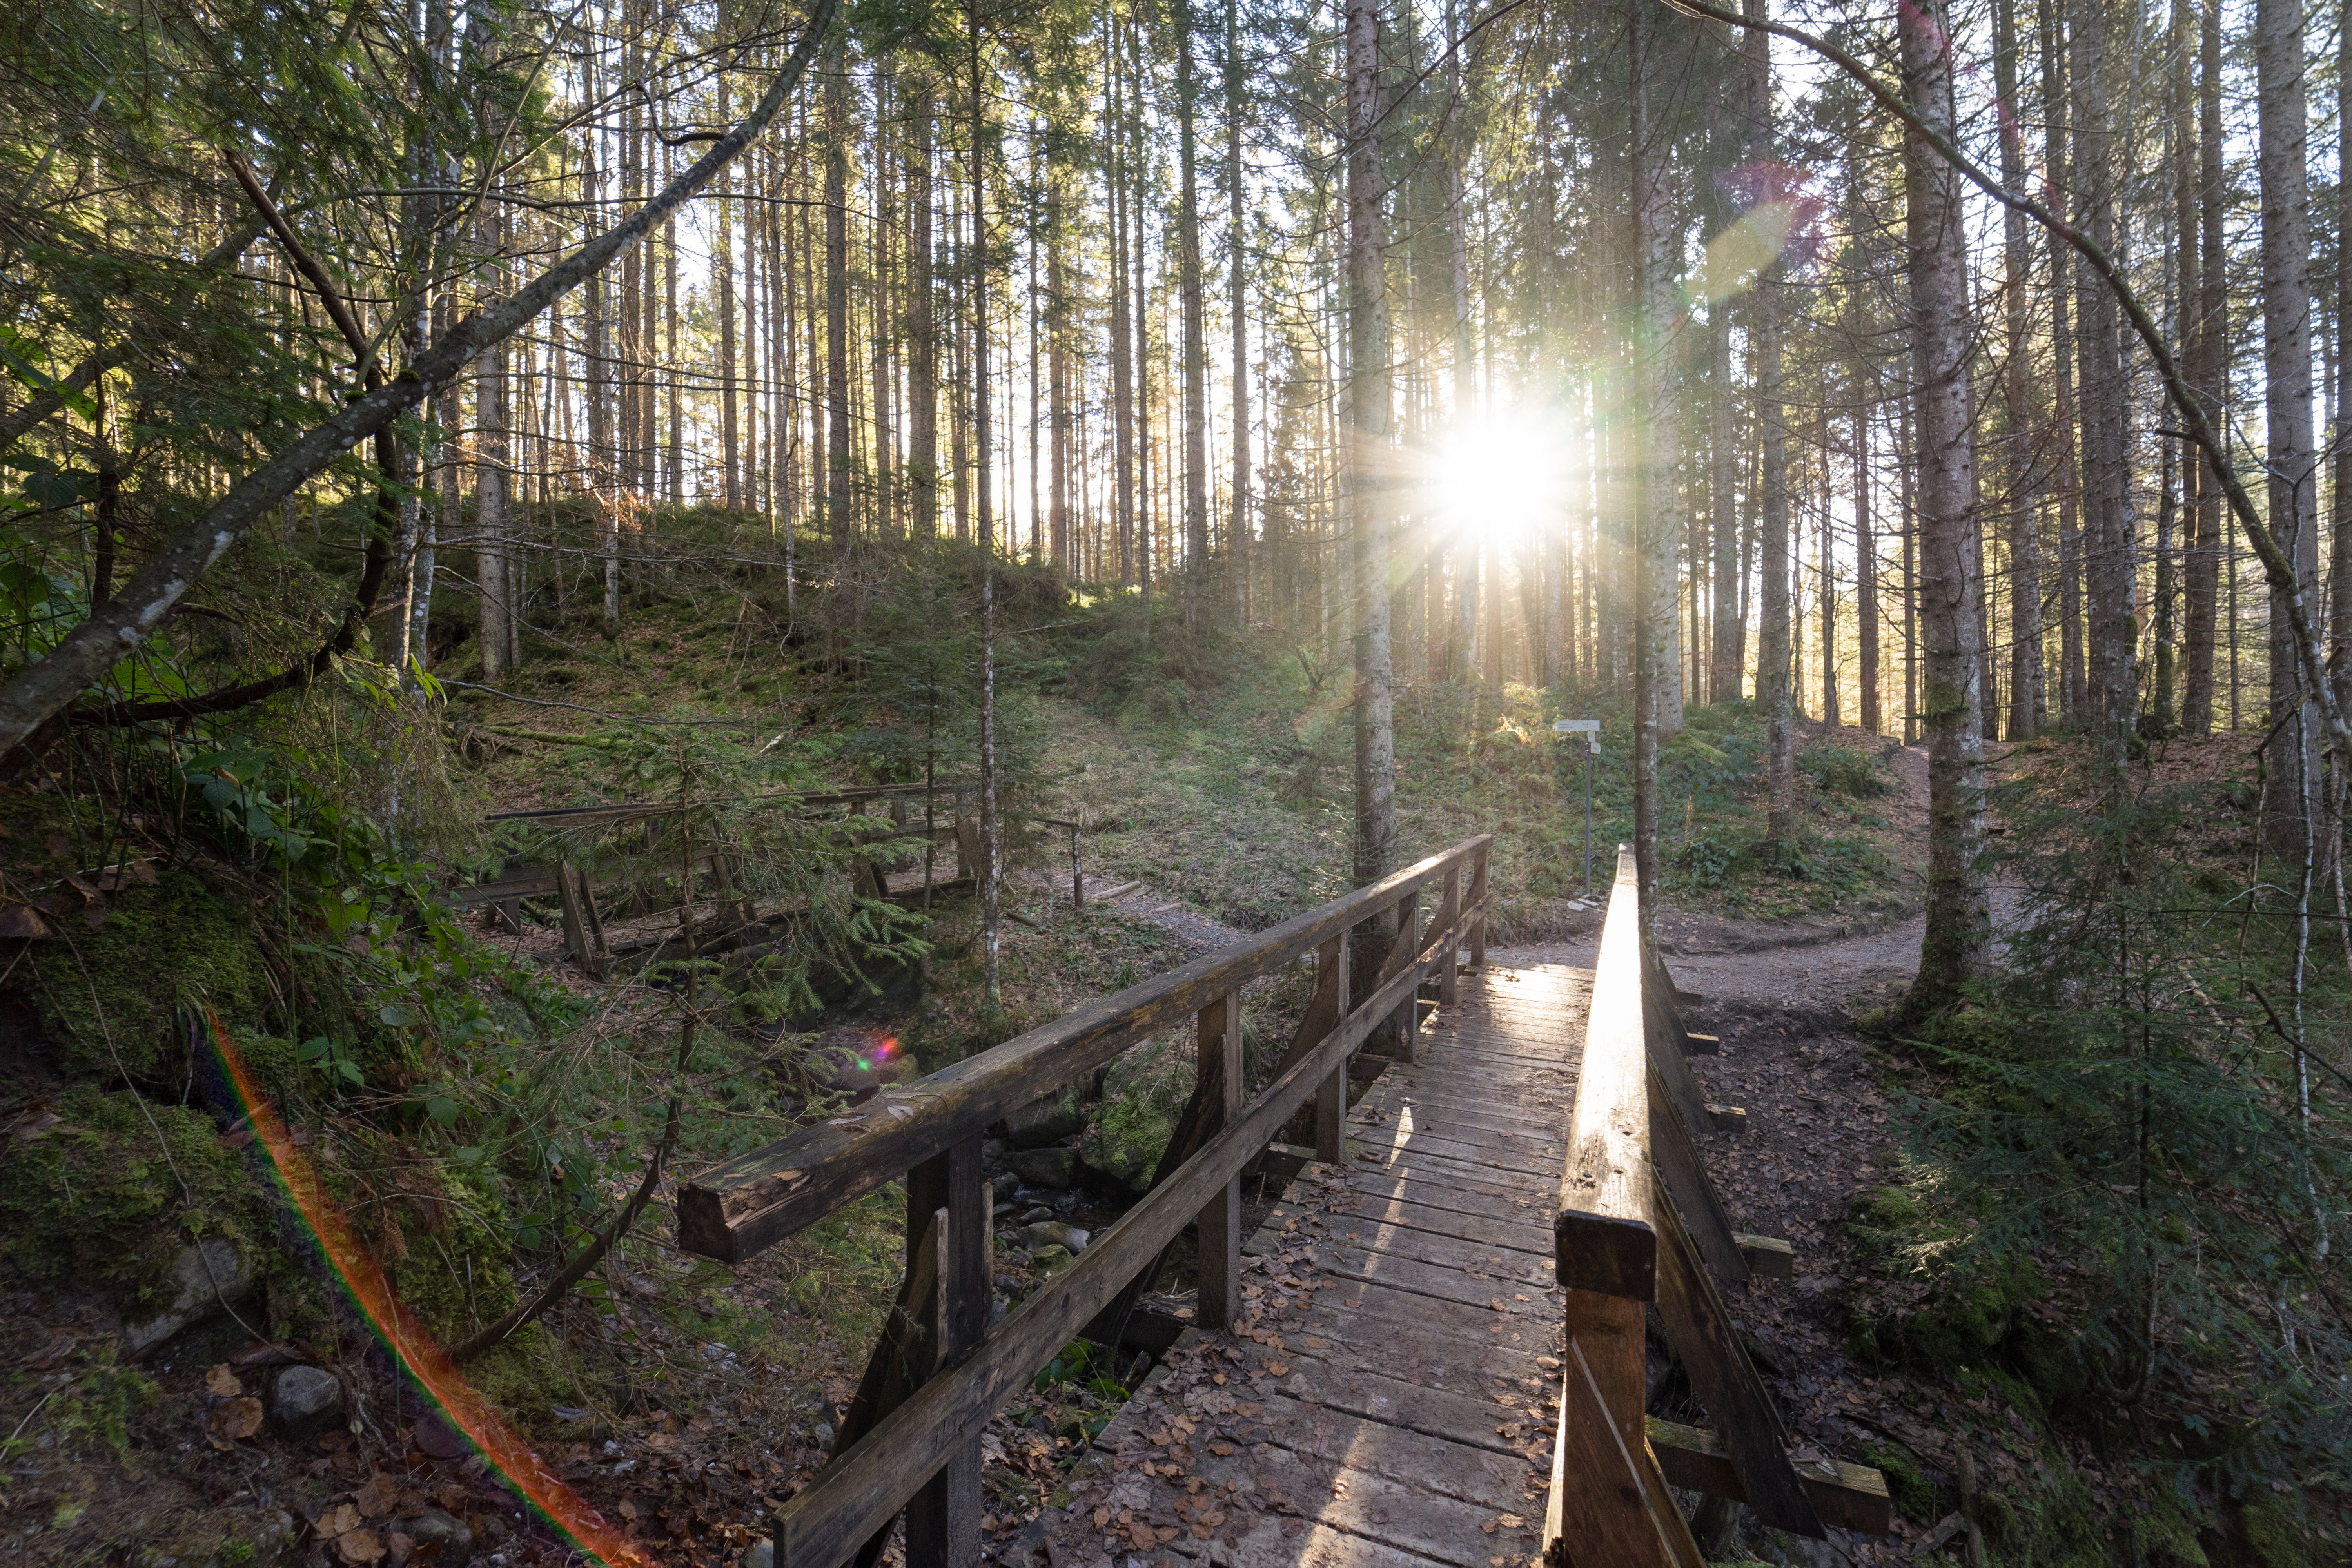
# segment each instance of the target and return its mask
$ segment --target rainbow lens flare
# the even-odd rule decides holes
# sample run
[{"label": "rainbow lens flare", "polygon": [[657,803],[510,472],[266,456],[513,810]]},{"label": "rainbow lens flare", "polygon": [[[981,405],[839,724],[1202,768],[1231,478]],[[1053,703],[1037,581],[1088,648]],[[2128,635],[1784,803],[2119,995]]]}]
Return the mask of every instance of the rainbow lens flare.
[{"label": "rainbow lens flare", "polygon": [[216,1016],[207,1007],[205,1014],[222,1066],[295,1213],[308,1227],[324,1259],[380,1341],[456,1431],[461,1432],[541,1516],[581,1550],[612,1568],[655,1568],[655,1561],[555,1474],[464,1375],[393,1290],[383,1271],[295,1144],[284,1121],[258,1089],[247,1064]]}]

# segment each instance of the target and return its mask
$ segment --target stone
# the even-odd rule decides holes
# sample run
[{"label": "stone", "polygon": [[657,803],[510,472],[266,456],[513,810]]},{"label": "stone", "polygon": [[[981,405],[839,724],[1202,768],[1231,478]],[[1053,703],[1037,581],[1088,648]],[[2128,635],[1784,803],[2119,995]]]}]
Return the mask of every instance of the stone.
[{"label": "stone", "polygon": [[1067,1147],[1010,1151],[1005,1157],[1006,1166],[1027,1185],[1048,1189],[1067,1189],[1073,1185],[1076,1175],[1076,1155]]},{"label": "stone", "polygon": [[270,1412],[277,1428],[287,1437],[299,1441],[320,1436],[342,1424],[343,1394],[339,1381],[321,1368],[305,1365],[284,1367],[271,1385]]},{"label": "stone", "polygon": [[1051,1245],[1041,1249],[1033,1256],[1033,1265],[1041,1271],[1051,1272],[1066,1266],[1075,1260],[1073,1255],[1066,1247],[1057,1245]]},{"label": "stone", "polygon": [[416,1515],[398,1521],[396,1528],[412,1540],[411,1562],[415,1564],[438,1564],[438,1568],[461,1568],[469,1562],[475,1544],[472,1529],[451,1514],[437,1508],[427,1507]]},{"label": "stone", "polygon": [[173,1258],[165,1281],[173,1289],[173,1306],[155,1318],[126,1328],[124,1335],[126,1353],[134,1360],[186,1329],[209,1318],[249,1295],[255,1284],[253,1264],[229,1240],[215,1237],[183,1248]]},{"label": "stone", "polygon": [[1029,1208],[1021,1215],[1019,1223],[1023,1225],[1031,1225],[1051,1220],[1055,1217],[1054,1211],[1049,1205],[1037,1205]]},{"label": "stone", "polygon": [[1047,1247],[1059,1247],[1074,1256],[1084,1251],[1090,1242],[1090,1231],[1057,1221],[1026,1225],[1010,1234],[1015,1243],[1034,1252],[1041,1252]]},{"label": "stone", "polygon": [[1084,1118],[1074,1095],[1056,1094],[1014,1112],[1006,1121],[1009,1141],[1014,1150],[1033,1150],[1058,1144],[1080,1131]]},{"label": "stone", "polygon": [[1006,1171],[991,1178],[991,1187],[996,1201],[1000,1203],[1007,1203],[1015,1195],[1021,1184],[1021,1179],[1017,1173]]},{"label": "stone", "polygon": [[745,1552],[740,1560],[740,1568],[773,1568],[774,1550],[772,1539],[762,1538],[753,1542]]}]

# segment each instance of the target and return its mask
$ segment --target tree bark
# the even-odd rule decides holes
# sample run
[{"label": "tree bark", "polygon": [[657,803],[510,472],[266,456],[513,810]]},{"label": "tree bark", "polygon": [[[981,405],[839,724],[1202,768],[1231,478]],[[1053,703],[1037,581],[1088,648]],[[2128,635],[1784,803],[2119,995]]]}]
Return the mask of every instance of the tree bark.
[{"label": "tree bark", "polygon": [[2267,509],[2270,531],[2289,554],[2295,582],[2272,585],[2268,721],[2281,728],[2268,752],[2263,810],[2270,848],[2293,866],[2305,855],[2317,764],[2319,725],[2313,696],[2305,688],[2288,602],[2298,591],[2305,604],[2315,603],[2318,562],[2315,456],[2314,446],[2307,128],[2302,0],[2256,0],[2255,28],[2265,385]]},{"label": "tree bark", "polygon": [[[1989,937],[1989,910],[1980,861],[1984,841],[1983,674],[1977,545],[1970,507],[1974,466],[1969,372],[1971,341],[1966,258],[1967,230],[1958,173],[1927,137],[1906,130],[1904,145],[1917,439],[1922,631],[1926,658],[1924,707],[1930,766],[1930,856],[1921,963],[1905,1005],[1912,1014],[1953,1004],[1980,967]],[[1927,131],[1948,141],[1958,132],[1946,0],[1916,0],[1898,14],[1905,94]]]},{"label": "tree bark", "polygon": [[1360,887],[1395,870],[1397,853],[1388,559],[1391,517],[1390,426],[1392,399],[1385,288],[1386,246],[1382,206],[1387,194],[1381,148],[1381,30],[1378,0],[1348,0],[1345,21],[1349,398],[1348,466],[1354,568],[1354,648],[1356,685],[1353,718],[1355,779],[1354,879]]},{"label": "tree bark", "polygon": [[[1765,712],[1768,744],[1768,839],[1784,856],[1795,848],[1795,699],[1790,594],[1791,548],[1782,385],[1780,266],[1777,258],[1757,272],[1751,327],[1755,366],[1755,422],[1759,453],[1760,594],[1757,692]],[[1774,150],[1769,36],[1751,28],[1742,44],[1747,105],[1747,161],[1752,163],[1770,157]],[[1747,0],[1742,10],[1752,19],[1764,16],[1764,0]]]},{"label": "tree bark", "polygon": [[1185,551],[1184,615],[1189,625],[1199,617],[1209,560],[1209,521],[1205,322],[1198,204],[1196,119],[1198,92],[1194,56],[1195,26],[1192,0],[1173,0],[1173,21],[1179,34],[1176,42],[1180,196],[1176,216],[1181,323],[1184,459],[1182,500]]},{"label": "tree bark", "polygon": [[[2004,213],[2004,291],[2005,359],[2001,384],[2007,425],[2011,661],[2009,741],[2034,739],[2046,726],[2036,428],[2031,377],[2031,254],[2026,216],[2011,208]],[[2020,104],[2016,0],[1995,0],[1995,68],[1997,89],[2003,104]],[[2011,115],[2001,121],[2000,150],[2003,183],[2021,189],[2027,175],[2021,128]]]},{"label": "tree bark", "polygon": [[[837,559],[847,553],[855,535],[849,370],[847,199],[848,121],[846,47],[837,41],[831,56],[824,90],[824,309],[825,312],[826,507],[825,524]],[[984,373],[977,384],[986,385]]]},{"label": "tree bark", "polygon": [[[2080,391],[2080,467],[2086,608],[2085,647],[2091,706],[2084,717],[2110,766],[2119,770],[2126,760],[2137,700],[2136,549],[2131,527],[2126,391],[2118,304],[2095,268],[2079,258],[2074,268]],[[2070,84],[2073,116],[2073,171],[2084,234],[2104,249],[2112,250],[2116,224],[2115,157],[2109,108],[2111,95],[2108,0],[2085,0],[2074,9],[2070,39]]]},{"label": "tree bark", "polygon": [[1234,623],[1246,626],[1250,618],[1252,452],[1250,437],[1250,379],[1247,357],[1246,240],[1242,133],[1244,100],[1237,0],[1226,0],[1224,52],[1229,262],[1229,309],[1232,332],[1231,412],[1233,439],[1227,545]]},{"label": "tree bark", "polygon": [[1632,763],[1635,852],[1644,936],[1654,933],[1659,875],[1658,745],[1679,727],[1677,547],[1683,531],[1676,481],[1679,430],[1672,354],[1682,309],[1672,248],[1678,243],[1668,182],[1671,139],[1655,121],[1651,78],[1665,70],[1663,13],[1648,0],[1628,0],[1633,57],[1628,74],[1633,277],[1629,280],[1635,307],[1632,384],[1636,461],[1633,584],[1635,704]]},{"label": "tree bark", "polygon": [[[2082,616],[2083,552],[2081,524],[2081,490],[2074,402],[2075,345],[2067,289],[2071,253],[2053,240],[2050,247],[2053,402],[2052,480],[2058,504],[2059,715],[2069,727],[2084,721],[2088,703]],[[2042,0],[2041,15],[2046,179],[2053,211],[2063,216],[2071,186],[2069,119],[2066,91],[2064,25],[2053,0]]]},{"label": "tree bark", "polygon": [[919,539],[936,538],[939,519],[938,403],[938,330],[934,298],[933,216],[934,109],[929,77],[918,76],[909,106],[913,125],[913,159],[909,169],[910,247],[906,299],[908,363],[908,449],[913,532]]}]

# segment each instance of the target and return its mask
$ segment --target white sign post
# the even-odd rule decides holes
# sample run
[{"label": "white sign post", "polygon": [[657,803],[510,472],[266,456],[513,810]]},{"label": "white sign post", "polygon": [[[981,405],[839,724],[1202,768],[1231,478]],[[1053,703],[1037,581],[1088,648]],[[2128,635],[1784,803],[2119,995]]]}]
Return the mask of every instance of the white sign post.
[{"label": "white sign post", "polygon": [[1585,759],[1585,809],[1583,857],[1583,896],[1588,900],[1592,896],[1591,879],[1591,839],[1593,788],[1593,760],[1601,752],[1601,721],[1596,719],[1563,719],[1556,720],[1552,727],[1556,734],[1565,736],[1581,733],[1587,737],[1590,745]]}]

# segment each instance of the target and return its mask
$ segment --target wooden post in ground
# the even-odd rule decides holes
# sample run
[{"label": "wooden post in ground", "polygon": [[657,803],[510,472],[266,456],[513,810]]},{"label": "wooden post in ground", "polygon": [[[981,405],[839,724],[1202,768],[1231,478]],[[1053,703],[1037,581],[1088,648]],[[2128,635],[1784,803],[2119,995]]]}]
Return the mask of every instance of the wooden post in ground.
[{"label": "wooden post in ground", "polygon": [[[928,1376],[956,1365],[968,1356],[986,1331],[991,1303],[990,1193],[982,1165],[981,1140],[976,1136],[961,1141],[909,1172],[908,1179],[908,1235],[919,1235],[922,1216],[944,1213],[947,1224],[940,1244],[937,1280],[929,1300],[920,1308],[932,1351]],[[980,1439],[977,1434],[908,1500],[906,1514],[906,1568],[975,1568],[980,1561],[982,1499]]]},{"label": "wooden post in ground", "polygon": [[1085,888],[1081,855],[1081,826],[1074,823],[1070,829],[1070,855],[1074,908],[1083,909],[1085,905]]},{"label": "wooden post in ground", "polygon": [[[1236,1173],[1199,1213],[1197,1226],[1199,1254],[1196,1321],[1206,1331],[1231,1328],[1240,1318],[1240,1178]],[[1197,1016],[1198,1071],[1206,1079],[1213,1072],[1214,1091],[1204,1097],[1203,1110],[1211,1120],[1202,1131],[1209,1137],[1223,1130],[1241,1111],[1244,1070],[1239,996],[1235,992],[1202,1006]]]},{"label": "wooden post in ground", "polygon": [[567,859],[559,862],[557,879],[567,945],[573,961],[592,978],[601,981],[608,976],[609,958],[599,915],[586,875]]}]

